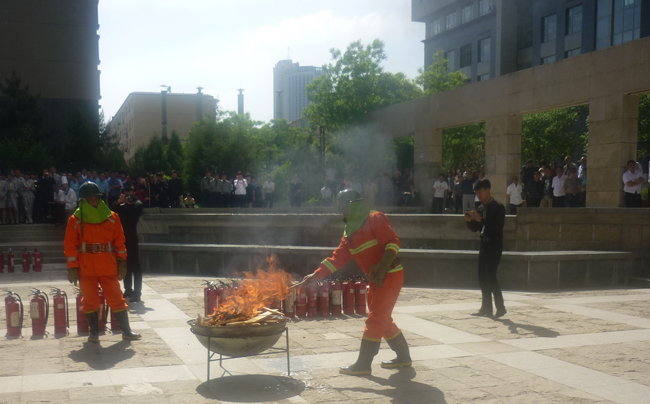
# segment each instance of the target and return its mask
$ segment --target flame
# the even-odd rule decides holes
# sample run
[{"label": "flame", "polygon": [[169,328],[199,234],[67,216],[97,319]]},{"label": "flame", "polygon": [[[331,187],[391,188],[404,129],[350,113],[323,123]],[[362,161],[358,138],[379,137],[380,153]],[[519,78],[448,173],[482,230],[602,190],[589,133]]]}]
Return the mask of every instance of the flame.
[{"label": "flame", "polygon": [[294,281],[293,277],[282,269],[278,268],[275,254],[267,258],[267,263],[268,269],[258,268],[255,274],[251,272],[243,272],[246,279],[239,282],[236,289],[232,288],[231,293],[215,310],[210,316],[218,322],[236,318],[241,318],[248,319],[256,316],[263,307],[267,307],[275,300],[284,300],[289,292],[289,287]]}]

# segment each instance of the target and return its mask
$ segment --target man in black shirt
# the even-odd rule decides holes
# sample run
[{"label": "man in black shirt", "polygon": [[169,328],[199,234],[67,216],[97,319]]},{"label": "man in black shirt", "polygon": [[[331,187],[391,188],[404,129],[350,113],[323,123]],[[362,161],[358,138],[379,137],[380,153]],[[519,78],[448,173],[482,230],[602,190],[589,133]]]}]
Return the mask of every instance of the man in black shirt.
[{"label": "man in black shirt", "polygon": [[182,179],[178,177],[176,170],[172,170],[172,179],[169,180],[168,185],[168,192],[172,209],[173,208],[180,208],[182,204],[183,194],[183,183]]},{"label": "man in black shirt", "polygon": [[138,222],[143,212],[144,204],[134,195],[134,188],[130,185],[123,188],[123,192],[119,197],[119,199],[110,206],[110,209],[119,215],[125,237],[125,244],[127,251],[127,273],[124,279],[124,287],[125,291],[123,294],[125,298],[131,297],[130,302],[139,302],[141,298],[142,282],[142,274],[139,259],[139,244],[137,230]]},{"label": "man in black shirt", "polygon": [[541,174],[538,170],[534,173],[534,177],[526,186],[526,207],[539,207],[541,201],[544,195],[544,183],[541,179]]},{"label": "man in black shirt", "polygon": [[496,275],[503,248],[503,230],[505,219],[505,209],[504,205],[492,198],[490,194],[491,185],[489,179],[479,179],[473,187],[480,203],[476,210],[466,211],[464,213],[468,228],[474,232],[480,231],[481,240],[478,263],[478,273],[482,296],[482,304],[480,310],[471,315],[489,317],[493,317],[492,298],[493,294],[496,310],[494,317],[499,318],[506,314],[502,293]]}]

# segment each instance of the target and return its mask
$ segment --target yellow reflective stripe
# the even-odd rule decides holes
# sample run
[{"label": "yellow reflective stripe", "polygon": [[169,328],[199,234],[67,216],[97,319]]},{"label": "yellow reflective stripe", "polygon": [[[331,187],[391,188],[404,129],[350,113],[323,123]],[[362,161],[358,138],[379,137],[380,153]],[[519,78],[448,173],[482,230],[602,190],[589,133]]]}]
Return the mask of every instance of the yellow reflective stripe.
[{"label": "yellow reflective stripe", "polygon": [[357,254],[373,246],[378,245],[378,239],[374,239],[367,242],[356,248],[352,249],[349,250],[352,255]]},{"label": "yellow reflective stripe", "polygon": [[381,342],[381,338],[375,338],[369,337],[364,335],[362,338],[362,339],[371,341],[376,342]]},{"label": "yellow reflective stripe", "polygon": [[392,336],[384,339],[387,340],[385,341],[391,340],[395,338],[401,334],[401,330],[399,331],[395,334]]},{"label": "yellow reflective stripe", "polygon": [[403,268],[401,264],[395,267],[396,268],[390,269],[387,273],[399,272],[397,271],[403,270]]},{"label": "yellow reflective stripe", "polygon": [[385,249],[390,249],[396,252],[397,254],[399,251],[399,246],[397,244],[393,243],[390,243],[386,245]]},{"label": "yellow reflective stripe", "polygon": [[119,251],[116,253],[121,254],[127,254],[127,251]]},{"label": "yellow reflective stripe", "polygon": [[330,262],[326,259],[322,261],[322,264],[329,269],[332,273],[338,270],[337,269],[331,262]]},{"label": "yellow reflective stripe", "polygon": [[67,257],[67,262],[72,262],[77,261],[77,257]]}]

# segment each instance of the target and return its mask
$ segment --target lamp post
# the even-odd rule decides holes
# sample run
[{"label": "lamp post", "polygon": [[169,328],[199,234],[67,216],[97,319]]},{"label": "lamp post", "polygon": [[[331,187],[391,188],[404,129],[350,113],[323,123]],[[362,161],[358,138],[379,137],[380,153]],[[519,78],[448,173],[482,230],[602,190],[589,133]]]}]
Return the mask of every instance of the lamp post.
[{"label": "lamp post", "polygon": [[167,130],[167,93],[171,91],[171,87],[164,85],[160,85],[165,89],[161,91],[162,121],[162,126],[161,141],[164,146],[168,143]]}]

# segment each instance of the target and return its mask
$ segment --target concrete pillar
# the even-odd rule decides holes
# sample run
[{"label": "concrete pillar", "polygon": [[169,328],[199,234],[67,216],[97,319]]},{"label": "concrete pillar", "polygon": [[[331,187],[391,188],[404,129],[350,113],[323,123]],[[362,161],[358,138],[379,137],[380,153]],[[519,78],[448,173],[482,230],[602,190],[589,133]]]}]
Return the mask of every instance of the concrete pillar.
[{"label": "concrete pillar", "polygon": [[588,164],[587,207],[624,207],[622,175],[627,161],[636,158],[639,106],[639,98],[635,95],[614,95],[590,100],[589,109]]},{"label": "concrete pillar", "polygon": [[513,176],[519,176],[521,164],[521,149],[522,117],[519,115],[506,115],[492,118],[486,119],[486,137],[485,141],[486,163],[486,176],[490,181],[492,186],[491,193],[494,198],[506,205],[507,200],[506,195],[506,190]]},{"label": "concrete pillar", "polygon": [[431,203],[433,195],[433,184],[437,179],[441,171],[442,163],[442,129],[434,129],[416,132],[414,138],[414,177],[415,187],[420,193],[421,204],[428,207]]}]

